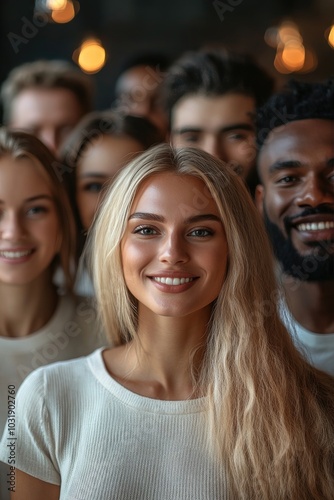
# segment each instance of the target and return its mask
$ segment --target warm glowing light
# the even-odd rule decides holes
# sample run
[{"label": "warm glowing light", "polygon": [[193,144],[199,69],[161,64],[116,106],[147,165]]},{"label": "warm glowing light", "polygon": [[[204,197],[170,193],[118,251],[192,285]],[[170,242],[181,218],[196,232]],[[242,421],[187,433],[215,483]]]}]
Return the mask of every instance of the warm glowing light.
[{"label": "warm glowing light", "polygon": [[334,48],[334,24],[330,27],[329,31],[327,40],[328,40],[329,45],[333,48]]},{"label": "warm glowing light", "polygon": [[[277,27],[268,28],[265,34],[265,40],[268,45],[276,48],[276,54],[274,62],[274,65],[277,71],[283,74],[287,74],[295,72],[306,73],[313,71],[317,66],[318,62],[316,54],[313,50],[305,47],[303,43],[303,39],[296,24],[290,21],[284,21]],[[333,48],[334,46],[334,24],[333,26]],[[329,32],[329,28],[325,35],[326,38]]]},{"label": "warm glowing light", "polygon": [[47,0],[47,5],[48,9],[53,10],[51,11],[56,11],[65,9],[67,5],[67,0]]},{"label": "warm glowing light", "polygon": [[77,59],[78,64],[83,71],[87,73],[95,73],[99,71],[105,65],[106,57],[106,52],[102,45],[100,41],[95,39],[87,39],[81,46],[79,50],[78,61]]},{"label": "warm glowing light", "polygon": [[286,44],[285,44],[281,54],[283,64],[290,70],[295,71],[301,70],[303,68],[305,60],[305,47],[300,43],[296,41],[292,41]]},{"label": "warm glowing light", "polygon": [[66,4],[62,9],[57,9],[52,11],[51,16],[52,20],[57,23],[67,23],[71,21],[75,16],[76,12],[73,4],[71,0],[65,0]]},{"label": "warm glowing light", "polygon": [[309,49],[305,49],[305,61],[302,69],[299,73],[308,73],[314,71],[318,65],[318,59],[316,54],[313,50]]},{"label": "warm glowing light", "polygon": [[281,43],[286,44],[292,41],[297,41],[301,43],[303,40],[299,32],[298,28],[294,23],[287,21],[283,23],[282,24],[278,30],[278,35]]},{"label": "warm glowing light", "polygon": [[277,71],[282,74],[290,74],[292,71],[287,68],[284,64],[282,60],[282,50],[278,50],[276,54],[274,62],[274,66]]}]

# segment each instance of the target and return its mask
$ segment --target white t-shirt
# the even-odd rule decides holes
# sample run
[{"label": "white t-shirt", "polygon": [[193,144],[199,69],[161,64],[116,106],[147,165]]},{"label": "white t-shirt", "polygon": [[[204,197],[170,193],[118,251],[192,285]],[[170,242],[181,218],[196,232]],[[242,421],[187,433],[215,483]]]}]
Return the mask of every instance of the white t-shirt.
[{"label": "white t-shirt", "polygon": [[[15,338],[0,337],[0,435],[5,428],[8,412],[8,408],[12,409],[13,397],[28,374],[37,368],[58,361],[67,360],[89,354],[98,347],[106,345],[106,341],[98,328],[95,309],[89,299],[80,297],[60,296],[56,311],[48,323],[41,329],[25,337]],[[1,462],[0,467],[0,500],[9,500],[9,494],[6,482],[8,470]]]},{"label": "white t-shirt", "polygon": [[283,302],[281,308],[282,317],[287,328],[290,332],[296,346],[310,363],[319,369],[328,373],[334,377],[334,333],[315,333],[306,329],[297,322]]},{"label": "white t-shirt", "polygon": [[207,447],[207,427],[205,418],[206,398],[182,401],[162,401],[141,396],[126,389],[112,378],[106,370],[100,349],[90,356],[63,363],[59,363],[37,370],[26,379],[20,390],[17,400],[15,440],[5,432],[0,447],[0,460],[6,460],[8,456],[8,443],[15,443],[15,464],[17,468],[46,482],[61,485],[60,500],[226,500],[230,498],[224,469],[209,453]]}]

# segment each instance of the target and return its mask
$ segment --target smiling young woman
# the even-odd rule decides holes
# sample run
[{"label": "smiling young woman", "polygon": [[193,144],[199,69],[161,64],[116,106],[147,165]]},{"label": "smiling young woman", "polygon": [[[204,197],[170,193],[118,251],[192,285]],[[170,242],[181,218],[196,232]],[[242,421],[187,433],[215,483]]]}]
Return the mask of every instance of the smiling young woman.
[{"label": "smiling young woman", "polygon": [[[94,332],[96,315],[89,301],[72,295],[75,267],[75,233],[73,217],[63,184],[58,177],[53,156],[39,140],[28,134],[1,128],[0,133],[0,397],[0,432],[4,429],[9,410],[7,406],[8,386],[15,402],[15,394],[25,377],[34,369],[52,362],[65,360],[88,354],[103,343]],[[7,478],[8,468],[2,463],[0,469],[1,478],[0,497],[5,500],[9,497]],[[54,283],[54,274],[57,269],[62,269],[64,290],[60,291]],[[15,416],[15,409],[10,414]]]},{"label": "smiling young woman", "polygon": [[[107,192],[91,235],[88,248],[101,315],[113,347],[98,350],[89,357],[40,369],[27,379],[18,396],[16,466],[18,482],[15,500],[86,498],[137,500],[169,499],[224,500],[228,499],[257,500],[332,499],[334,494],[333,469],[334,445],[334,386],[332,378],[308,365],[295,348],[272,302],[269,315],[264,307],[276,291],[271,250],[258,213],[241,179],[207,153],[193,149],[174,150],[169,145],[160,145],[142,154],[121,171]],[[6,441],[2,440],[1,459],[6,456]]]}]

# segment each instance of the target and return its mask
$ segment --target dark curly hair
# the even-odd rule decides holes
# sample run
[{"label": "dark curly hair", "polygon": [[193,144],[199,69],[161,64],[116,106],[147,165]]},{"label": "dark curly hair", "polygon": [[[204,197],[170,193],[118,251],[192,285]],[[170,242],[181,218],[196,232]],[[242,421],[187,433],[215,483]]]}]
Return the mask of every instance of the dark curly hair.
[{"label": "dark curly hair", "polygon": [[256,122],[257,145],[260,150],[272,129],[293,121],[309,119],[325,119],[334,120],[334,81],[332,77],[324,82],[316,83],[302,82],[295,80],[290,80],[287,84],[283,91],[274,95],[257,111]]},{"label": "dark curly hair", "polygon": [[217,96],[231,92],[239,92],[254,98],[257,106],[262,105],[269,97],[274,89],[274,79],[258,66],[251,56],[244,54],[237,54],[227,50],[202,50],[195,52],[188,52],[170,66],[163,83],[162,96],[164,106],[170,117],[173,106],[185,95],[200,94],[211,96]]}]

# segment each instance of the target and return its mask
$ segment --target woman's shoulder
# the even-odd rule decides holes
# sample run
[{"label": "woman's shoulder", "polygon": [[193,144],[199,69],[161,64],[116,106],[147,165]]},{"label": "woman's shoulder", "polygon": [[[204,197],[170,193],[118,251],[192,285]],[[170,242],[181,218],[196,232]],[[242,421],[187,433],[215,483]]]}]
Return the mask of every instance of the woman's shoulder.
[{"label": "woman's shoulder", "polygon": [[99,366],[101,355],[101,347],[87,356],[84,356],[69,360],[52,363],[38,368],[29,374],[22,384],[19,390],[19,394],[22,393],[30,394],[39,393],[39,394],[64,393],[69,390],[79,390],[81,386],[86,388],[95,380],[94,371],[94,367]]}]

